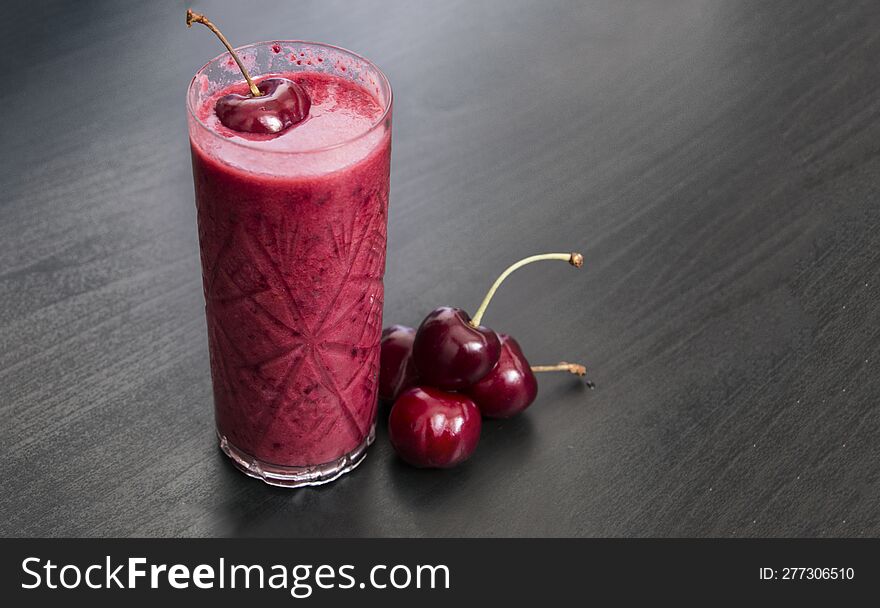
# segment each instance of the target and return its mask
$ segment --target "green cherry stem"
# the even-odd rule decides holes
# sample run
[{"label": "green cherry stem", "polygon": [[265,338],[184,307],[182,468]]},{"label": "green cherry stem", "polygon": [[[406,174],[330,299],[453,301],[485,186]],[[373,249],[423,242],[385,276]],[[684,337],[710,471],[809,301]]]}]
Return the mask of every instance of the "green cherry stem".
[{"label": "green cherry stem", "polygon": [[209,29],[217,36],[227,49],[237,64],[247,82],[251,92],[254,97],[263,96],[257,87],[237,54],[229,42],[219,29],[204,15],[188,9],[186,16],[186,24],[189,29],[193,23],[199,23],[206,26]]},{"label": "green cherry stem", "polygon": [[471,325],[475,327],[479,326],[490,301],[501,284],[511,273],[524,266],[538,261],[555,260],[566,261],[577,268],[583,267],[583,256],[579,253],[573,252],[571,253],[550,253],[531,256],[518,261],[507,268],[496,280],[487,293],[471,321]]}]

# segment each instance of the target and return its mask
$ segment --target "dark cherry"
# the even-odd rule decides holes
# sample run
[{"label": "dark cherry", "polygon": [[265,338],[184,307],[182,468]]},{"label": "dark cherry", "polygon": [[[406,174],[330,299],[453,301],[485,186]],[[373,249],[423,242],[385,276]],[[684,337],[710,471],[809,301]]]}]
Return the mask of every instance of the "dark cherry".
[{"label": "dark cherry", "polygon": [[256,84],[261,96],[234,94],[225,95],[216,101],[215,111],[221,123],[227,127],[237,131],[264,134],[277,134],[305,119],[308,115],[311,104],[310,98],[303,88],[291,80],[283,78],[268,78]]},{"label": "dark cherry", "polygon": [[213,32],[225,47],[238,66],[248,86],[249,95],[231,94],[223,96],[215,104],[215,112],[223,125],[237,131],[262,134],[277,134],[308,117],[311,101],[304,89],[291,80],[282,78],[268,78],[256,84],[230,43],[218,28],[204,15],[188,9],[186,15],[186,25],[191,28],[193,23],[202,24]]},{"label": "dark cherry", "polygon": [[424,320],[418,329],[413,346],[413,357],[420,380],[428,385],[447,390],[460,390],[476,382],[488,373],[499,359],[501,348],[497,333],[485,327],[472,325],[470,316],[460,308],[440,307],[431,312]]},{"label": "dark cherry", "polygon": [[413,348],[413,356],[420,380],[426,384],[446,390],[461,390],[480,380],[492,369],[499,359],[501,348],[498,337],[492,330],[481,325],[484,313],[498,288],[511,273],[528,264],[548,260],[562,260],[580,269],[583,264],[583,257],[579,252],[566,253],[549,253],[530,256],[516,262],[503,271],[491,286],[472,319],[466,312],[458,308],[445,307],[437,308],[427,316],[418,329]]},{"label": "dark cherry", "polygon": [[384,400],[393,401],[405,390],[417,385],[417,376],[411,354],[416,333],[414,328],[401,325],[393,325],[383,330],[381,337],[379,379],[379,397]]},{"label": "dark cherry", "polygon": [[450,393],[427,387],[414,387],[402,393],[395,402],[390,413],[388,426],[389,438],[398,455],[409,464],[422,468],[448,468],[456,466],[469,458],[475,450],[479,441],[482,423],[479,409],[470,398],[462,394]]},{"label": "dark cherry", "polygon": [[500,334],[501,352],[499,361],[488,374],[464,391],[474,400],[484,417],[491,418],[508,418],[522,412],[535,400],[538,390],[537,380],[520,346],[515,339],[505,334]]}]

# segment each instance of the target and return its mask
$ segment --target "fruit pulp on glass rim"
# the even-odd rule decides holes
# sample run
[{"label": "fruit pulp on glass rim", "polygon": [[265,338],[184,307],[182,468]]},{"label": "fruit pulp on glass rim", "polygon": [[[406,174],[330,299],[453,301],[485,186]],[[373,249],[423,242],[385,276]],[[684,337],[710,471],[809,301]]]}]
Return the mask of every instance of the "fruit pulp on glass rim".
[{"label": "fruit pulp on glass rim", "polygon": [[[308,119],[275,136],[232,131],[221,124],[214,113],[215,100],[224,94],[247,92],[244,82],[218,92],[197,109],[198,118],[218,135],[245,144],[224,155],[224,149],[191,137],[192,155],[217,429],[235,448],[265,462],[285,466],[306,466],[331,462],[361,446],[370,432],[376,416],[378,360],[383,298],[390,149],[390,132],[351,145],[347,143],[370,131],[384,111],[377,99],[360,85],[330,74],[298,72],[272,75],[294,80],[304,88],[313,102]],[[252,154],[249,145],[273,154]]]}]

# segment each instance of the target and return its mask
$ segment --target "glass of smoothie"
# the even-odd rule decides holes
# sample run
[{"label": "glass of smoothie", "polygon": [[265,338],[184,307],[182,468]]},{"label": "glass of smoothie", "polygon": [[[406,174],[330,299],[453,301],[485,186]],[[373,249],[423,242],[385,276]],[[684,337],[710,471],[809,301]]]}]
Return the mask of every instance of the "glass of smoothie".
[{"label": "glass of smoothie", "polygon": [[242,472],[274,485],[290,487],[327,483],[358,466],[374,436],[377,402],[379,342],[381,336],[391,140],[392,91],[386,77],[375,65],[350,51],[324,44],[288,40],[256,43],[236,50],[255,83],[279,76],[295,82],[310,100],[306,118],[277,133],[252,133],[229,128],[219,119],[214,105],[228,94],[248,95],[249,88],[232,56],[225,52],[198,70],[188,90],[187,105],[217,434],[222,449]]}]

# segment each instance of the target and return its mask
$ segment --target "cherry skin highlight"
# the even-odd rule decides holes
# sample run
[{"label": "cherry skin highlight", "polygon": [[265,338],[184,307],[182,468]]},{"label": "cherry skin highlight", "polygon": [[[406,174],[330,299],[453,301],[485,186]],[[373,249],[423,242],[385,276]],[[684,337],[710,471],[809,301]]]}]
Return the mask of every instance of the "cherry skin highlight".
[{"label": "cherry skin highlight", "polygon": [[228,128],[236,131],[263,134],[277,134],[304,120],[308,115],[312,103],[306,91],[293,81],[283,78],[268,78],[256,84],[261,96],[234,94],[229,94],[218,99],[215,105],[215,112],[221,123]]},{"label": "cherry skin highlight", "polygon": [[389,438],[395,450],[404,461],[419,468],[451,468],[467,460],[474,452],[478,444],[482,425],[480,411],[470,398],[462,394],[450,393],[427,387],[414,387],[402,393],[392,407],[388,425]]},{"label": "cherry skin highlight", "polygon": [[417,376],[414,363],[411,356],[416,332],[414,328],[401,325],[394,325],[383,329],[380,345],[379,392],[380,399],[394,402],[401,393],[417,384]]},{"label": "cherry skin highlight", "polygon": [[523,411],[535,400],[538,390],[537,380],[521,348],[514,338],[504,334],[500,334],[501,352],[499,361],[487,375],[463,391],[473,399],[483,415],[488,418],[509,418]]},{"label": "cherry skin highlight", "polygon": [[461,390],[481,379],[492,369],[499,359],[501,348],[497,333],[485,327],[472,325],[470,317],[462,308],[440,307],[431,312],[423,321],[417,331],[413,347],[413,357],[420,380],[426,384],[445,390]]}]

